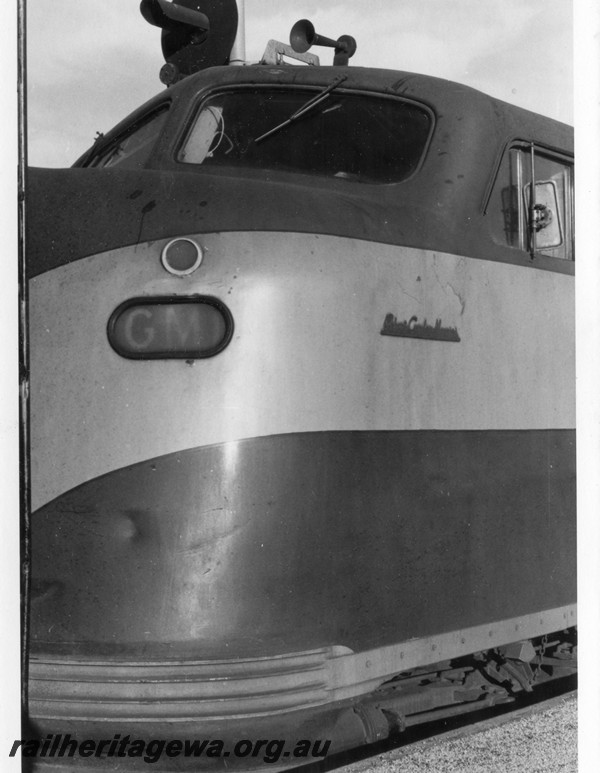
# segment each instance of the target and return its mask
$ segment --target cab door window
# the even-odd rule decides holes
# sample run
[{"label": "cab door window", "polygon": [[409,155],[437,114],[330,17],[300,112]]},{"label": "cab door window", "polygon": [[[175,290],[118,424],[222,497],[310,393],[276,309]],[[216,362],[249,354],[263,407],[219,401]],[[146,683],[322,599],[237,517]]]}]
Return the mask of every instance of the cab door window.
[{"label": "cab door window", "polygon": [[[511,147],[503,157],[486,211],[489,218],[494,241],[534,254],[568,260],[574,260],[573,233],[573,160],[552,153],[540,147],[523,144]],[[535,200],[531,202],[532,180],[532,170],[535,177]]]}]

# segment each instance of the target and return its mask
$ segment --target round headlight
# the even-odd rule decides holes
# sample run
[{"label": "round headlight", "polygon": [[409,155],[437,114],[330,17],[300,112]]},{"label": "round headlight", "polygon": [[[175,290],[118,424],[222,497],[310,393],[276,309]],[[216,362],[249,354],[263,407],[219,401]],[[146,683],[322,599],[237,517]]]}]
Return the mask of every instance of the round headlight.
[{"label": "round headlight", "polygon": [[199,267],[203,258],[203,252],[201,247],[192,239],[179,237],[168,242],[163,249],[161,255],[161,261],[165,269],[170,273],[179,276],[189,275]]}]

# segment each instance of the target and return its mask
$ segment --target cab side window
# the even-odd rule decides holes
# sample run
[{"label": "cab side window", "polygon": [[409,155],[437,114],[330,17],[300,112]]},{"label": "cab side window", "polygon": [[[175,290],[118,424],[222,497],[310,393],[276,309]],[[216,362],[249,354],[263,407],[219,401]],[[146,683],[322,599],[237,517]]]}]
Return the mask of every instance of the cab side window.
[{"label": "cab side window", "polygon": [[167,115],[168,106],[164,106],[159,110],[139,120],[108,143],[101,143],[97,152],[92,154],[84,166],[100,168],[107,168],[119,165],[121,168],[136,169],[142,168],[148,159],[165,122]]},{"label": "cab side window", "polygon": [[[495,242],[528,252],[566,260],[574,260],[573,215],[573,165],[572,160],[538,147],[520,143],[508,149],[502,160],[486,210]],[[532,180],[532,168],[535,179],[535,200],[531,202]]]}]

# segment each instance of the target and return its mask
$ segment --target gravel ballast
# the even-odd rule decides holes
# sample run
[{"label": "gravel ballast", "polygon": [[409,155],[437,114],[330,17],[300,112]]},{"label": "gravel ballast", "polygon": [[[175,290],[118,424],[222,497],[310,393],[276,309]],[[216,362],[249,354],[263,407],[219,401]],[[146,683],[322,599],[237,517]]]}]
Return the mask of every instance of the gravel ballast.
[{"label": "gravel ballast", "polygon": [[383,754],[369,760],[363,760],[340,770],[347,773],[468,773],[577,773],[577,701],[573,695],[560,703],[538,713],[507,720],[503,724],[468,735],[457,737],[453,734],[448,738],[420,745],[413,752],[407,747]]}]

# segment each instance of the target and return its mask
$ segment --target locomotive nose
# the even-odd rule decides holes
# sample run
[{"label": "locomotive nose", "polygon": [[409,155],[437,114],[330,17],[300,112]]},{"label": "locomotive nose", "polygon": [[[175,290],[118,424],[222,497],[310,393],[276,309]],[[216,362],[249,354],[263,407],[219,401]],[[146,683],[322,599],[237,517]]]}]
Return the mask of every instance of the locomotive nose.
[{"label": "locomotive nose", "polygon": [[[364,730],[354,714],[343,707],[329,708],[330,660],[350,653],[349,648],[328,644],[334,635],[323,630],[331,616],[305,613],[312,600],[311,576],[291,576],[292,568],[301,568],[294,550],[300,529],[283,523],[280,481],[268,472],[283,450],[250,444],[240,455],[248,460],[236,483],[223,488],[233,447],[227,444],[188,450],[122,468],[85,483],[51,501],[32,514],[33,574],[30,621],[29,706],[37,732],[61,734],[66,726],[85,738],[105,737],[108,727],[126,737],[167,737],[176,721],[183,738],[203,732],[214,738],[244,738],[251,717],[257,732],[282,738],[319,737],[325,723],[332,742],[345,746]],[[248,481],[260,471],[260,484],[248,489]],[[315,570],[324,565],[317,552]]]}]

